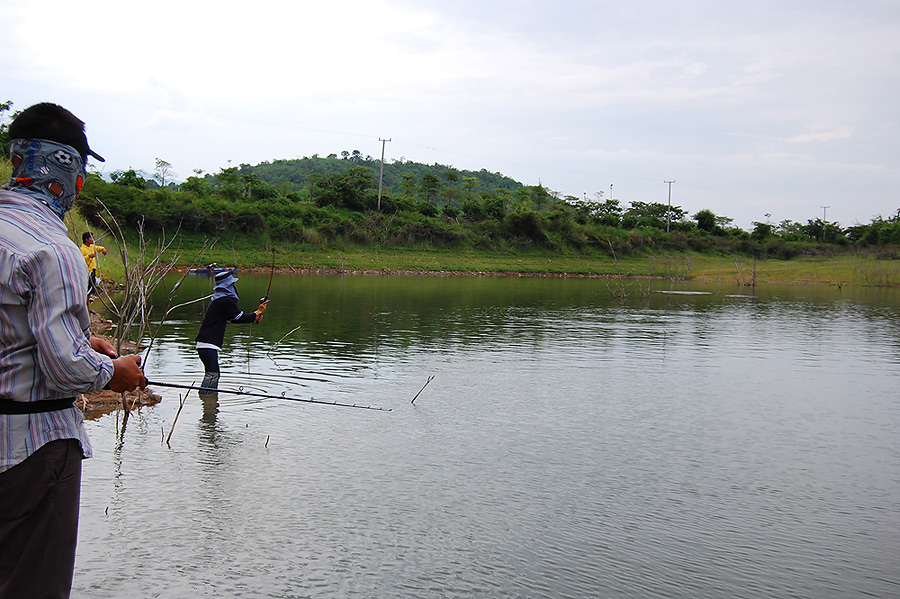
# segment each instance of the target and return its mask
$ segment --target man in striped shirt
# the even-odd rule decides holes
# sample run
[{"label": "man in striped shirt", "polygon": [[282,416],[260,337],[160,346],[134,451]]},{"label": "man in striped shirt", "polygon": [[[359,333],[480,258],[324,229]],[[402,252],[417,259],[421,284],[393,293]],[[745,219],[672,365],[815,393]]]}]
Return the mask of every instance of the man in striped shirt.
[{"label": "man in striped shirt", "polygon": [[111,345],[89,334],[90,321],[86,295],[88,272],[79,248],[68,236],[63,219],[83,186],[87,155],[104,160],[88,147],[83,122],[59,105],[43,103],[22,111],[9,126],[13,177],[0,192],[0,599],[31,597],[69,597],[73,575],[80,494],[81,460],[92,455],[80,410],[72,404],[78,394],[105,388],[126,392],[146,385],[138,356],[116,357]]}]

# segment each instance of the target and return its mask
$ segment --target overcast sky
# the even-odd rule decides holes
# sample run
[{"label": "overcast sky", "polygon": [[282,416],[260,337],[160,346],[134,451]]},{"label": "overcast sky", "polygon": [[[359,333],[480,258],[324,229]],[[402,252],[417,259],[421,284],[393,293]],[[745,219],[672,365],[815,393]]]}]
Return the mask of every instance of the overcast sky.
[{"label": "overcast sky", "polygon": [[897,213],[900,203],[900,4],[897,0],[618,1],[594,0],[382,0],[319,2],[276,0],[200,2],[189,0],[132,3],[119,0],[43,0],[39,3],[3,0],[5,60],[0,70],[0,101],[12,100],[16,110],[44,100],[63,104],[86,122],[90,145],[107,159],[103,172],[131,168],[152,172],[157,157],[170,162],[178,178],[240,164],[353,151],[379,158],[384,137],[386,162],[400,159],[502,173],[528,185],[540,184],[563,194],[596,199],[598,191],[622,201],[668,202],[668,181],[673,179],[672,202],[692,214],[707,208],[748,230],[755,221],[828,219],[846,226]]}]

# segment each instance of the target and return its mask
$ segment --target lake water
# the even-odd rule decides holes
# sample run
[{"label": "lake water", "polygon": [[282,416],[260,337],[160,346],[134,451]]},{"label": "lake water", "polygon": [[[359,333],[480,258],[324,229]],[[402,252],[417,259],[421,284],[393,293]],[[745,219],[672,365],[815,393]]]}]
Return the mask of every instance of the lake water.
[{"label": "lake water", "polygon": [[[229,326],[220,388],[378,406],[387,412],[224,394],[207,406],[191,391],[178,417],[179,389],[157,387],[165,401],[131,416],[123,433],[121,416],[108,415],[87,423],[96,455],[84,465],[80,534],[73,597],[430,598],[509,597],[825,598],[900,597],[900,290],[795,286],[737,287],[732,283],[629,282],[622,299],[619,281],[573,279],[334,276],[276,276],[264,323],[251,327]],[[192,346],[204,305],[200,302],[175,311],[157,340],[145,368],[151,381],[199,385],[203,372]],[[266,292],[269,276],[245,274],[238,285],[246,308]],[[176,303],[210,293],[209,279],[190,276],[178,289]]]}]

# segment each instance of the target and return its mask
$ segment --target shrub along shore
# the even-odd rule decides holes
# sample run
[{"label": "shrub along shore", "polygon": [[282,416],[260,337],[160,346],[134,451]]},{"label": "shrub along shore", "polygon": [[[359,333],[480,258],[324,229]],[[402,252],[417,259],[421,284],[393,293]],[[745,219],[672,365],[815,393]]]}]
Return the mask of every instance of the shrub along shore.
[{"label": "shrub along shore", "polygon": [[[125,281],[125,269],[115,239],[124,236],[131,265],[157,260],[181,268],[215,263],[246,269],[277,269],[288,272],[599,277],[730,280],[741,286],[768,283],[811,283],[889,287],[900,285],[900,213],[843,229],[836,223],[815,219],[806,222],[755,223],[751,233],[732,226],[731,219],[703,209],[692,216],[679,206],[633,201],[628,205],[598,193],[597,201],[561,196],[541,186],[525,186],[497,173],[457,171],[454,167],[406,162],[384,165],[355,153],[342,152],[343,159],[333,155],[225,168],[219,174],[190,177],[180,184],[172,183],[167,162],[157,159],[159,185],[132,171],[111,173],[108,181],[90,172],[78,203],[66,218],[72,239],[80,246],[82,232],[93,229],[96,242],[113,250],[101,259],[102,274],[107,281]],[[384,167],[386,184],[382,195],[375,166]],[[9,163],[0,159],[0,179],[12,172]]]},{"label": "shrub along shore", "polygon": [[[160,231],[147,231],[143,243],[132,226],[122,225],[131,264],[139,257],[156,258],[179,269],[216,264],[248,270],[274,268],[282,273],[417,274],[475,276],[593,277],[732,281],[739,286],[780,283],[876,286],[883,287],[900,286],[900,262],[895,244],[871,247],[777,241],[782,252],[741,251],[741,243],[725,244],[716,236],[698,249],[671,247],[673,239],[658,231],[656,238],[634,231],[623,241],[597,246],[545,248],[534,245],[527,247],[500,238],[492,240],[492,247],[450,246],[426,242],[400,244],[383,241],[355,242],[345,238],[319,238],[314,242],[275,238],[263,229],[250,232],[222,231],[218,237],[182,227]],[[77,209],[66,215],[71,237],[80,246],[82,231],[92,230],[98,244],[107,246],[110,252],[100,260],[104,280],[124,282],[123,258],[115,237],[104,224],[90,224]]]},{"label": "shrub along shore", "polygon": [[[647,252],[618,258],[600,253],[582,254],[532,250],[527,252],[460,249],[411,248],[359,246],[327,247],[280,243],[268,244],[248,235],[215,242],[210,249],[203,248],[210,240],[185,236],[162,253],[161,260],[179,270],[215,263],[243,270],[303,274],[487,276],[634,278],[731,281],[738,286],[778,283],[875,286],[884,287],[900,286],[900,260],[878,258],[875,254],[851,250],[828,256],[803,256],[790,259],[755,259],[746,256],[711,254],[699,252]],[[110,247],[110,253],[104,257],[104,279],[119,280],[125,277],[118,247]],[[132,260],[139,254],[133,247],[128,251]],[[110,245],[112,239],[98,241]]]}]

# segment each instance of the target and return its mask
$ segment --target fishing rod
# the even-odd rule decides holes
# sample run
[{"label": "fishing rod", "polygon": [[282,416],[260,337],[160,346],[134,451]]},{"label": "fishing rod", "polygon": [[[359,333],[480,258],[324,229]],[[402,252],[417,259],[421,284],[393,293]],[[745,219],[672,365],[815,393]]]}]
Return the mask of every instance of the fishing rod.
[{"label": "fishing rod", "polygon": [[272,250],[272,264],[271,269],[270,276],[266,293],[260,300],[260,304],[261,304],[269,300],[269,296],[275,271],[275,249],[273,245]]},{"label": "fishing rod", "polygon": [[[272,262],[269,281],[265,295],[259,299],[260,306],[268,302],[275,271],[275,247],[272,245]],[[250,347],[252,340],[252,323],[251,323],[248,335],[247,350],[247,354],[248,376],[250,373]]]},{"label": "fishing rod", "polygon": [[237,390],[226,389],[169,383],[146,380],[148,386],[158,386],[182,389],[193,390],[206,393],[227,393],[267,399],[278,399],[334,406],[364,409],[378,411],[393,411],[389,408],[356,404],[342,403],[335,401],[318,400],[314,398],[301,398],[288,396],[283,393],[280,395],[274,395],[244,391],[242,387]]}]

